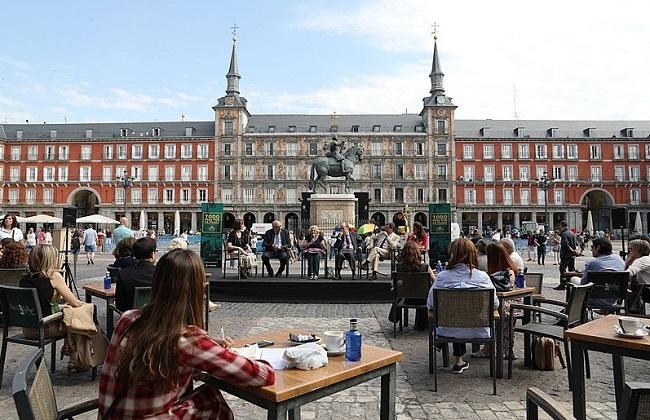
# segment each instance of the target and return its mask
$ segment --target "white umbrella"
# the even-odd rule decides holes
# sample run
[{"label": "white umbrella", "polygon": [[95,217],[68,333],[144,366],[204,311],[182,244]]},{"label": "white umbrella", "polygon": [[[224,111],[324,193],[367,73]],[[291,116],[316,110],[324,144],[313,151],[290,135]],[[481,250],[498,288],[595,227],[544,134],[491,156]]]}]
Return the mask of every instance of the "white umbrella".
[{"label": "white umbrella", "polygon": [[61,219],[51,216],[43,214],[33,216],[29,217],[23,219],[23,222],[30,223],[62,223],[62,219]]},{"label": "white umbrella", "polygon": [[591,237],[593,234],[594,228],[593,223],[593,219],[591,210],[588,211],[587,219],[586,230]]},{"label": "white umbrella", "polygon": [[[18,223],[22,223],[26,222],[26,218],[25,217],[17,216],[16,215],[16,219]],[[0,215],[0,220],[3,220],[6,215],[2,215],[1,217]]]},{"label": "white umbrella", "polygon": [[83,217],[76,219],[76,223],[80,223],[101,224],[119,224],[120,222],[116,220],[110,218],[99,214],[92,215]]},{"label": "white umbrella", "polygon": [[147,222],[145,219],[145,211],[141,209],[139,223],[139,228],[141,231],[146,230],[147,226]]},{"label": "white umbrella", "polygon": [[642,225],[641,216],[639,211],[637,211],[635,221],[635,228],[634,228],[640,235],[642,232]]},{"label": "white umbrella", "polygon": [[181,224],[180,221],[180,214],[179,210],[176,210],[175,214],[174,223],[174,234],[176,235],[180,235]]}]

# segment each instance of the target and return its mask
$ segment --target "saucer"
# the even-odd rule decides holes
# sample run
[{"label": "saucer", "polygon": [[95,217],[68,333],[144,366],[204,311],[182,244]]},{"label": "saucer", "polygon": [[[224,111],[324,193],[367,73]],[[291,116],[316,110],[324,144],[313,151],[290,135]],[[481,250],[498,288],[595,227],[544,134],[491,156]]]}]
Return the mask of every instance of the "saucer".
[{"label": "saucer", "polygon": [[340,348],[337,350],[328,350],[325,345],[326,344],[321,344],[322,347],[327,351],[327,355],[330,357],[334,357],[344,355],[345,353],[345,345]]},{"label": "saucer", "polygon": [[293,343],[302,344],[320,341],[320,337],[316,336],[315,334],[303,335],[295,335],[291,333],[289,335],[289,341]]},{"label": "saucer", "polygon": [[647,336],[650,335],[650,333],[640,328],[634,333],[626,333],[622,331],[620,327],[616,326],[618,327],[615,327],[615,332],[618,336],[626,338],[642,338]]}]

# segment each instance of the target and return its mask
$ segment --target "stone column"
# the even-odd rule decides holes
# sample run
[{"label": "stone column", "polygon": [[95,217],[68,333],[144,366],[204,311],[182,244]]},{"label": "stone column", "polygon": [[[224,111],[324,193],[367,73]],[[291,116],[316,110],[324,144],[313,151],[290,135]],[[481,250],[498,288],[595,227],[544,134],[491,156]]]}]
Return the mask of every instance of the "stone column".
[{"label": "stone column", "polygon": [[157,231],[158,235],[159,233],[163,228],[164,230],[164,214],[163,210],[159,210],[158,213],[158,226]]},{"label": "stone column", "polygon": [[463,212],[460,210],[456,210],[456,222],[461,228],[462,231],[462,216]]},{"label": "stone column", "polygon": [[482,221],[483,211],[481,210],[478,211],[477,223],[477,227],[482,236],[483,233],[483,219]]},{"label": "stone column", "polygon": [[190,229],[194,232],[198,231],[197,230],[197,217],[199,213],[195,212],[191,212],[191,224]]},{"label": "stone column", "polygon": [[514,214],[514,226],[518,228],[520,228],[520,215],[519,211],[515,211]]},{"label": "stone column", "polygon": [[497,227],[501,229],[503,232],[503,213],[499,211],[498,213],[497,211]]},{"label": "stone column", "polygon": [[529,212],[531,213],[531,220],[529,221],[534,222],[536,223],[537,219],[537,213],[534,211]]}]

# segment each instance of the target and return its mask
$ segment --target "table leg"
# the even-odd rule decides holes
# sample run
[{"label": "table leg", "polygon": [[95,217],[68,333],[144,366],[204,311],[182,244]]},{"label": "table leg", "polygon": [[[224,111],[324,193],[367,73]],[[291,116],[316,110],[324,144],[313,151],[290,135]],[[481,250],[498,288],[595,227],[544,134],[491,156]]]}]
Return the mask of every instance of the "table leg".
[{"label": "table leg", "polygon": [[86,289],[85,294],[85,302],[88,303],[92,303],[92,296]]},{"label": "table leg", "polygon": [[300,406],[298,406],[288,411],[288,420],[300,420],[301,418]]},{"label": "table leg", "polygon": [[569,373],[572,390],[573,402],[573,414],[576,419],[581,420],[586,420],[585,385],[584,358],[584,347],[581,342],[574,340],[570,340],[571,350],[571,369]]},{"label": "table leg", "polygon": [[613,370],[615,390],[617,412],[617,416],[619,419],[621,418],[623,401],[623,396],[625,381],[624,361],[622,356],[616,354],[612,354]]},{"label": "table leg", "polygon": [[[531,351],[531,339],[530,334],[524,334],[524,366],[531,366],[532,362],[531,357],[532,352]],[[525,324],[529,323],[531,320],[529,311],[524,311],[523,320],[522,318],[522,323]],[[531,296],[525,296],[524,299],[524,304],[529,305],[531,304]],[[514,342],[513,336],[510,339]]]},{"label": "table leg", "polygon": [[395,418],[396,388],[396,364],[389,365],[389,372],[386,374],[381,376],[381,389],[380,412],[380,420],[391,420]]},{"label": "table leg", "polygon": [[287,418],[287,408],[285,404],[280,403],[275,406],[275,407],[268,410],[267,419],[270,420],[286,420]]},{"label": "table leg", "polygon": [[496,334],[496,377],[499,379],[503,378],[503,329],[505,324],[504,319],[503,299],[500,299],[499,303],[499,317]]},{"label": "table leg", "polygon": [[106,326],[107,330],[106,333],[109,339],[112,337],[114,326],[113,312],[110,307],[110,300],[106,299],[106,318],[107,316]]}]

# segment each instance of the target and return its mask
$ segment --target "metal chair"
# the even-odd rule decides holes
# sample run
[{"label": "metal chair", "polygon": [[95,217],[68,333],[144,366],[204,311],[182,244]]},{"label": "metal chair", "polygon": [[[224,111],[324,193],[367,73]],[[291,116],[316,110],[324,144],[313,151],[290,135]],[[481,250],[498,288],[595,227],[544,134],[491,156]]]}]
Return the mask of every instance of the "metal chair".
[{"label": "metal chair", "polygon": [[[566,286],[570,288],[567,302],[548,299],[538,299],[539,304],[545,303],[563,307],[563,312],[548,309],[533,305],[527,305],[514,303],[510,305],[510,311],[521,310],[525,312],[540,313],[552,316],[559,320],[558,324],[546,324],[535,322],[534,317],[527,323],[515,328],[515,317],[510,317],[508,350],[509,348],[508,373],[508,378],[512,378],[512,364],[514,353],[513,348],[515,332],[550,338],[564,343],[566,362],[569,378],[569,384],[571,388],[571,365],[569,344],[564,335],[564,331],[586,322],[586,306],[593,284],[578,286],[568,282]],[[586,377],[590,377],[589,361],[587,353],[585,353]]]},{"label": "metal chair", "polygon": [[[393,306],[396,315],[400,313],[401,309],[407,309],[412,308],[418,310],[427,310],[426,302],[430,287],[430,276],[428,272],[393,272],[393,289],[394,293]],[[396,337],[397,327],[398,322],[401,332],[403,327],[402,316],[396,317],[393,326],[394,337]],[[406,315],[408,320],[408,311]]]},{"label": "metal chair", "polygon": [[[494,289],[490,288],[459,289],[433,288],[433,317],[431,325],[433,339],[429,346],[429,355],[433,354],[434,388],[434,392],[437,392],[437,353],[434,348],[440,343],[457,343],[490,344],[490,374],[493,380],[493,395],[496,395],[496,371],[495,367],[496,359],[496,339],[494,309]],[[489,338],[465,338],[443,337],[438,335],[436,330],[441,327],[452,328],[489,328]]]},{"label": "metal chair", "polygon": [[117,281],[119,278],[119,274],[121,270],[121,268],[120,267],[116,267],[112,265],[108,265],[107,267],[107,271],[109,272],[111,278],[111,282],[113,283],[117,283]]},{"label": "metal chair", "polygon": [[[525,283],[527,287],[535,287],[535,293],[531,297],[531,304],[538,306],[537,300],[544,299],[542,292],[543,277],[543,273],[524,273]],[[541,313],[534,314],[538,317],[539,322],[541,322]],[[523,316],[517,316],[517,319],[521,319]]]},{"label": "metal chair", "polygon": [[627,404],[623,404],[621,419],[630,420],[645,420],[650,419],[650,383],[631,382],[626,384],[623,393],[623,400],[628,402]]},{"label": "metal chair", "polygon": [[526,420],[538,420],[538,409],[540,408],[550,417],[555,420],[572,420],[574,419],[573,415],[568,412],[563,408],[553,399],[547,394],[536,387],[527,388],[526,397]]},{"label": "metal chair", "polygon": [[27,267],[23,268],[4,268],[0,269],[0,285],[12,286],[17,287],[21,279],[27,272]]},{"label": "metal chair", "polygon": [[[324,261],[324,271],[325,275],[324,278],[328,278],[327,274],[328,270],[328,265],[329,245],[326,241],[326,247],[325,251],[321,252],[320,255],[321,262]],[[301,279],[305,277],[305,265],[307,261],[305,257],[305,252],[303,251],[300,255],[301,272],[300,277]],[[320,263],[319,266],[320,268]]]},{"label": "metal chair", "polygon": [[[29,355],[22,363],[14,377],[12,387],[13,397],[18,415],[21,420],[52,419],[71,419],[75,416],[98,408],[98,398],[90,399],[58,411],[54,390],[45,362],[41,360],[43,356],[43,349],[38,349]],[[29,388],[27,383],[28,373],[40,362],[33,380]]]},{"label": "metal chair", "polygon": [[[610,271],[591,271],[587,273],[588,281],[594,285],[591,292],[587,306],[593,318],[593,310],[597,310],[601,309],[611,311],[618,313],[622,311],[627,314],[628,310],[627,294],[629,281],[629,273],[624,271],[620,272]],[[613,305],[602,303],[607,300],[616,302]]]}]

